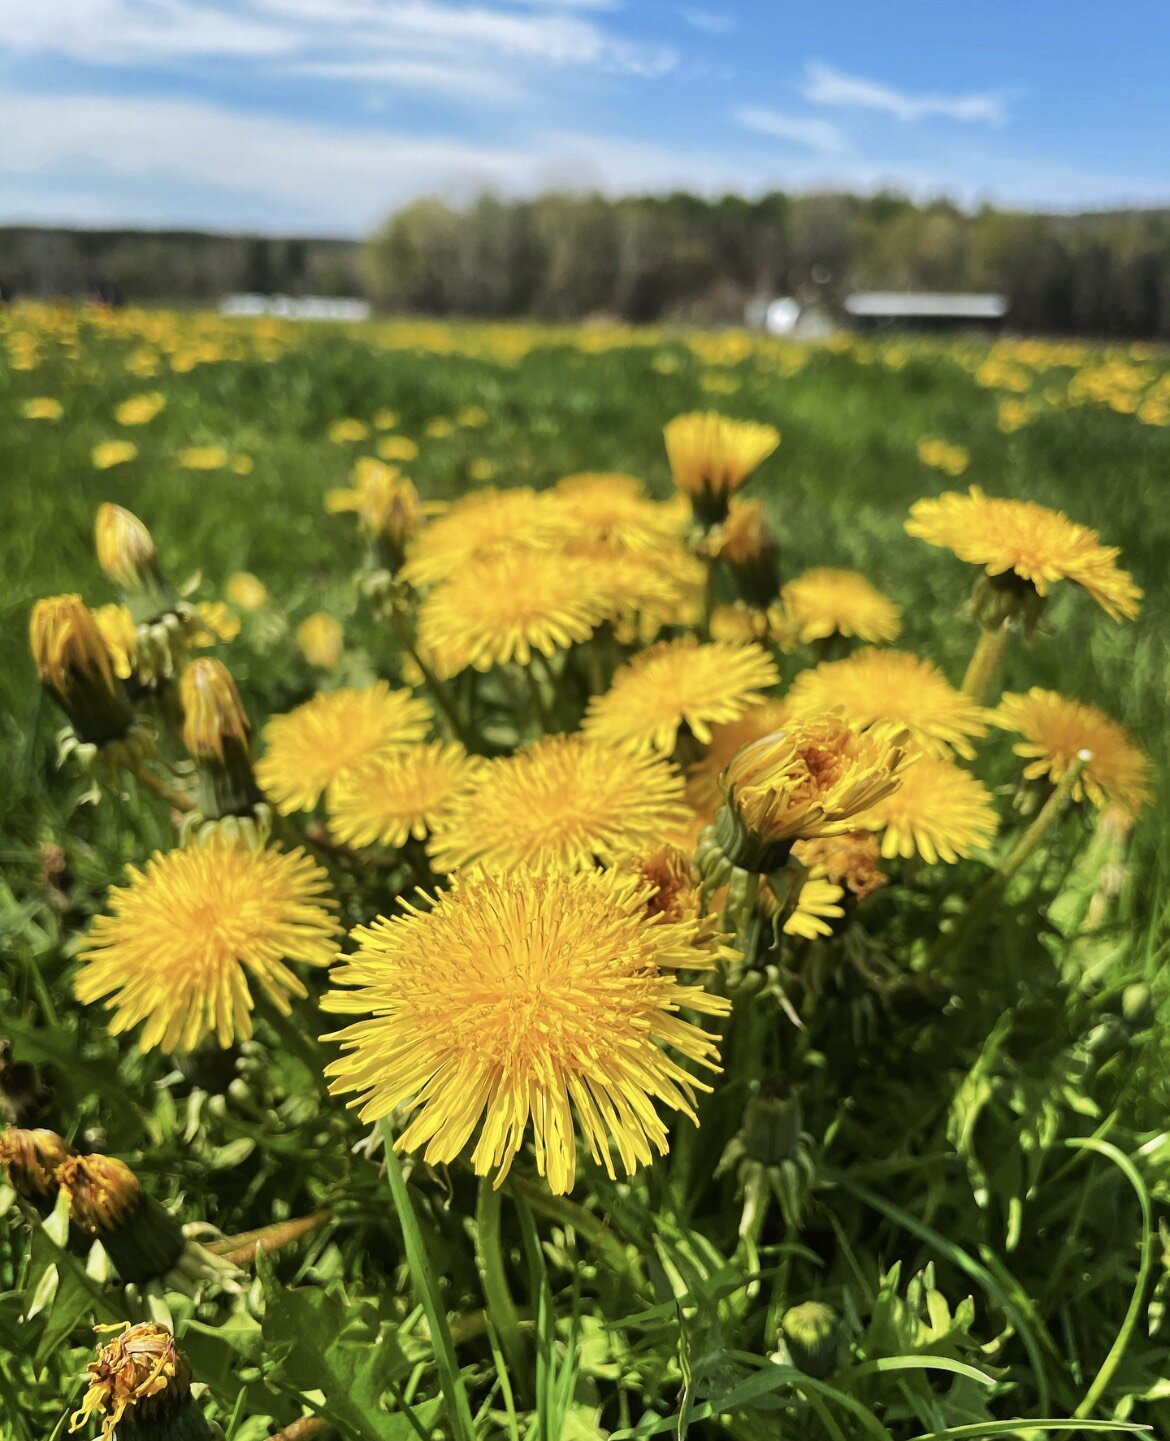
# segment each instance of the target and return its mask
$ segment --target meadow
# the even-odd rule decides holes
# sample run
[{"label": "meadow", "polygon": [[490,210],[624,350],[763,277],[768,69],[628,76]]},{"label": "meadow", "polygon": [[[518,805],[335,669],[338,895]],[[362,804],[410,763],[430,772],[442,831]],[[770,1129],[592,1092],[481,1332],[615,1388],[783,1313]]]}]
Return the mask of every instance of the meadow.
[{"label": "meadow", "polygon": [[[749,335],[384,322],[343,329],[159,312],[0,311],[0,609],[1,1008],[9,1118],[57,1131],[74,1149],[126,1157],[149,1196],[240,1269],[200,1272],[186,1288],[130,1275],[8,1188],[0,1252],[0,1414],[19,1441],[61,1433],[82,1397],[94,1322],[166,1321],[189,1360],[200,1408],[234,1441],[249,1441],[312,1416],[349,1441],[409,1436],[863,1436],[901,1441],[1170,1425],[1165,1371],[1170,1203],[1163,967],[1170,888],[1169,585],[1170,356],[1145,347],[842,338],[811,347]],[[1034,636],[1012,635],[996,688],[1042,687],[1102,708],[1150,758],[1150,798],[1133,825],[1079,804],[993,895],[994,915],[967,919],[1034,816],[1005,735],[980,740],[980,775],[1002,818],[1002,842],[966,848],[955,866],[894,859],[881,891],[776,949],[726,901],[733,947],[770,960],[733,977],[727,1076],[699,1107],[703,1128],[675,1120],[668,1157],[617,1180],[581,1151],[576,1187],[553,1186],[526,1155],[497,1192],[477,1184],[465,1160],[379,1169],[379,1136],[322,1092],[316,975],[301,1008],[258,1007],[255,1033],[227,1049],[140,1051],[72,991],[83,932],[126,866],[174,845],[176,815],[140,774],[88,775],[57,755],[62,719],[29,657],[28,618],[38,598],[77,591],[95,608],[119,598],[94,553],[94,513],[109,501],[142,519],[179,594],[220,606],[220,648],[256,729],[322,690],[430,680],[380,606],[391,604],[342,501],[363,456],[401,468],[425,504],[518,486],[544,493],[570,474],[633,475],[668,514],[674,489],[662,429],[674,416],[707,409],[776,427],[780,443],[743,490],[762,503],[785,581],[819,565],[857,570],[902,610],[898,648],[930,658],[957,687],[979,634],[967,603],[977,569],[904,530],[913,503],[968,486],[1054,508],[1096,531],[1146,593],[1137,620],[1117,624],[1073,584],[1057,585]],[[558,644],[516,694],[508,665],[449,688],[496,754],[576,722],[615,669],[580,679]],[[342,842],[306,822],[348,930],[446,869],[409,840]],[[830,649],[775,646],[776,694]],[[196,776],[188,759],[170,767],[181,791]],[[682,614],[657,627],[716,629]],[[767,1140],[740,1130],[746,1106]]]}]

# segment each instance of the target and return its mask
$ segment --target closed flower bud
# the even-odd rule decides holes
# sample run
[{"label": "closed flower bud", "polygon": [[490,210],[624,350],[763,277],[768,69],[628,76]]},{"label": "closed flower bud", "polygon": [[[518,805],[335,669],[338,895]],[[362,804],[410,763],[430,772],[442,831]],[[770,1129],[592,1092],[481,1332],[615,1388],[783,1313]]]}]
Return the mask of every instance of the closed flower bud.
[{"label": "closed flower bud", "polygon": [[117,1158],[95,1154],[69,1156],[57,1167],[56,1178],[61,1188],[68,1196],[71,1221],[86,1234],[100,1241],[123,1282],[145,1282],[162,1277],[177,1263],[186,1245],[177,1219],[144,1191],[130,1167]]},{"label": "closed flower bud", "polygon": [[776,600],[780,592],[778,557],[778,548],[767,523],[763,507],[758,500],[732,500],[726,519],[712,539],[712,552],[727,563],[733,573],[742,599],[755,610],[766,611]]},{"label": "closed flower bud", "polygon": [[76,593],[42,599],[35,604],[30,621],[30,648],[41,682],[63,709],[79,739],[100,746],[126,737],[134,717],[124,688],[116,674],[113,656],[92,612]]},{"label": "closed flower bud", "polygon": [[[87,1366],[88,1386],[79,1409],[71,1418],[70,1431],[78,1430],[94,1417],[100,1418],[102,1441],[111,1441],[115,1434],[138,1437],[143,1441],[200,1441],[213,1435],[198,1405],[191,1397],[192,1372],[187,1358],[177,1349],[172,1332],[157,1321],[125,1326],[113,1339],[99,1346],[94,1360]],[[97,1327],[98,1331],[120,1330],[116,1327]]]},{"label": "closed flower bud", "polygon": [[837,1316],[831,1307],[821,1302],[809,1301],[785,1310],[780,1322],[780,1335],[794,1366],[815,1378],[825,1377],[833,1370],[841,1339],[841,1330]]},{"label": "closed flower bud", "polygon": [[664,440],[675,484],[690,497],[696,520],[705,528],[717,525],[727,516],[730,496],[780,443],[779,431],[769,425],[732,419],[713,412],[680,415],[669,422],[664,430]]},{"label": "closed flower bud", "polygon": [[98,509],[95,526],[95,542],[98,562],[106,576],[124,592],[134,592],[160,585],[162,578],[156,549],[149,531],[140,519],[127,509],[111,503],[104,503]]},{"label": "closed flower bud", "polygon": [[198,763],[200,780],[200,809],[206,820],[249,813],[261,796],[251,768],[251,727],[230,672],[215,658],[200,658],[186,665],[179,688],[183,717],[183,742]]},{"label": "closed flower bud", "polygon": [[57,1197],[59,1185],[56,1175],[57,1168],[73,1153],[61,1137],[51,1130],[43,1129],[25,1130],[10,1126],[0,1137],[0,1165],[9,1183],[18,1196],[45,1211],[51,1208]]}]

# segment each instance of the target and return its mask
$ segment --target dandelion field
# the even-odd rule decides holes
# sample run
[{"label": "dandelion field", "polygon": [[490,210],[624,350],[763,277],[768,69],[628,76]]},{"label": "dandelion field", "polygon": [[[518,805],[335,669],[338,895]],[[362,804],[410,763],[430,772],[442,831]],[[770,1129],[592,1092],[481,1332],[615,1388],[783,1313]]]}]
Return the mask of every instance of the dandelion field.
[{"label": "dandelion field", "polygon": [[538,1437],[927,1438],[1168,1429],[1170,1151],[1162,1028],[1167,890],[1170,356],[1137,347],[841,339],[815,348],[745,336],[392,323],[334,329],[188,315],[13,308],[0,313],[0,473],[3,479],[0,1093],[0,1434],[26,1440],[78,1430],[174,1437]]}]

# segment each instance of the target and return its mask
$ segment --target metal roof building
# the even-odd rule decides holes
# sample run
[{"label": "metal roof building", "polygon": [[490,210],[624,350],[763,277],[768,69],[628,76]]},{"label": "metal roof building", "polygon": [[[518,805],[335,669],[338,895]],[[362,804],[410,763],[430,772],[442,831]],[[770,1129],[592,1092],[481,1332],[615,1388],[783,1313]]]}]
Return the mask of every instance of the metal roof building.
[{"label": "metal roof building", "polygon": [[911,329],[930,330],[1001,329],[1007,315],[1008,305],[1006,297],[996,294],[960,294],[876,291],[855,293],[845,300],[843,309],[858,329]]}]

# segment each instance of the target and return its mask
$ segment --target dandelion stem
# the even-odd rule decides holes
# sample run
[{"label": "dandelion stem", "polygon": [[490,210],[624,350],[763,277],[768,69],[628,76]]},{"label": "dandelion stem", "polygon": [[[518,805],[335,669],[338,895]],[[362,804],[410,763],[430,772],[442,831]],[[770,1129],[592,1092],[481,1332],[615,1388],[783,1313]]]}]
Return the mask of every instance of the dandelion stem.
[{"label": "dandelion stem", "polygon": [[520,1320],[508,1286],[501,1237],[501,1195],[488,1177],[480,1178],[475,1215],[475,1255],[488,1314],[498,1333],[511,1370],[511,1376],[522,1393],[531,1394],[531,1368],[521,1332]]},{"label": "dandelion stem", "polygon": [[979,705],[984,705],[991,699],[996,679],[1009,637],[1008,624],[1001,624],[993,628],[982,628],[961,687],[962,691]]},{"label": "dandelion stem", "polygon": [[195,809],[195,802],[192,798],[169,785],[140,762],[133,767],[132,772],[136,778],[166,802],[172,810],[188,813]]},{"label": "dandelion stem", "polygon": [[938,939],[928,955],[922,969],[928,971],[934,968],[941,960],[969,942],[982,931],[1008,886],[1030,857],[1036,852],[1065,813],[1071,803],[1081,776],[1092,757],[1088,751],[1082,750],[1072,761],[1042,808],[994,872],[973,894],[953,928]]},{"label": "dandelion stem", "polygon": [[257,1249],[263,1248],[268,1253],[295,1241],[317,1229],[333,1218],[334,1212],[329,1209],[323,1209],[306,1216],[272,1224],[209,1244],[205,1248],[238,1266],[246,1265],[254,1259]]},{"label": "dandelion stem", "polygon": [[406,627],[395,612],[392,616],[392,622],[401,646],[414,662],[423,677],[425,685],[449,726],[453,738],[458,740],[470,754],[476,750],[474,738],[469,735],[444,685],[422,658]]}]

